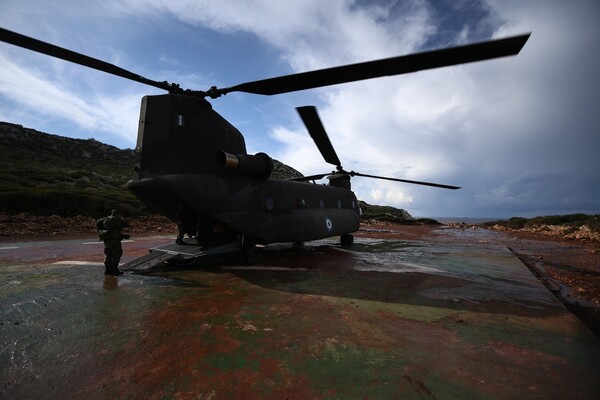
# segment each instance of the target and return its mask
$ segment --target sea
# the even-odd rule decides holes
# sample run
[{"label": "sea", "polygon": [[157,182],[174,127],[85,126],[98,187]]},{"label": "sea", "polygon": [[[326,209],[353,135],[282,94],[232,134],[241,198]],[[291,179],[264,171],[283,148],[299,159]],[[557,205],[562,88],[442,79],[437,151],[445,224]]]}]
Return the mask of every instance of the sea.
[{"label": "sea", "polygon": [[[483,217],[479,218],[473,217],[428,217],[440,222],[441,223],[446,224],[452,222],[458,223],[463,222],[468,225],[479,224],[491,221],[507,220],[507,218],[493,217]],[[414,218],[420,218],[419,216]]]}]

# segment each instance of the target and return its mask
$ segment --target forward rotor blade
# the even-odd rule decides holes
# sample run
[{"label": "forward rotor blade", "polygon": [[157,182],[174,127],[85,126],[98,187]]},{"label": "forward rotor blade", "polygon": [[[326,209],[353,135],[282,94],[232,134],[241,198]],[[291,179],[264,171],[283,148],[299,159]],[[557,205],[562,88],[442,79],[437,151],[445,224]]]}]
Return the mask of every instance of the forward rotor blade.
[{"label": "forward rotor blade", "polygon": [[0,29],[0,40],[7,43],[34,51],[77,64],[101,71],[165,90],[172,92],[178,89],[177,85],[173,86],[165,82],[159,82],[151,80],[106,62],[54,45],[1,28]]},{"label": "forward rotor blade", "polygon": [[391,58],[348,65],[301,73],[244,83],[229,88],[219,89],[220,95],[236,91],[266,95],[273,95],[355,81],[385,76],[389,76],[448,66],[479,61],[518,54],[529,38],[530,34],[517,36],[473,44],[419,53]]},{"label": "forward rotor blade", "polygon": [[313,139],[319,150],[324,157],[325,161],[338,167],[341,167],[341,163],[331,143],[319,117],[316,108],[313,106],[305,106],[296,108],[306,127],[310,135]]},{"label": "forward rotor blade", "polygon": [[433,183],[428,182],[416,181],[402,179],[378,176],[363,174],[352,171],[352,172],[348,173],[352,176],[357,176],[373,178],[393,181],[421,185],[429,186],[453,190],[460,189],[460,187],[448,185]]}]

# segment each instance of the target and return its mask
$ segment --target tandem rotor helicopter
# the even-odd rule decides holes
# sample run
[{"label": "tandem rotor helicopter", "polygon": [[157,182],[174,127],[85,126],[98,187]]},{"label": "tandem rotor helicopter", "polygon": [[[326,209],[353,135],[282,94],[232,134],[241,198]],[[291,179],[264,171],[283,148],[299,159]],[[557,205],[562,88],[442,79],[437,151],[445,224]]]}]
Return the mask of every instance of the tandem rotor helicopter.
[{"label": "tandem rotor helicopter", "polygon": [[[0,40],[14,45],[165,90],[168,94],[142,97],[133,177],[126,185],[144,205],[174,221],[195,239],[194,247],[201,249],[195,253],[188,250],[188,246],[174,245],[162,255],[202,255],[226,243],[242,250],[247,263],[254,263],[257,258],[257,247],[278,242],[298,243],[340,235],[342,245],[352,245],[352,233],[358,231],[361,212],[357,198],[351,190],[350,178],[355,176],[381,179],[448,189],[459,189],[455,186],[363,174],[345,170],[326,133],[315,107],[309,106],[296,108],[299,114],[325,161],[337,168],[333,172],[286,180],[272,179],[273,162],[266,153],[247,154],[244,138],[238,130],[215,111],[206,98],[216,99],[231,92],[242,92],[261,95],[272,95],[379,77],[401,74],[519,54],[530,34],[472,44],[248,82],[226,88],[212,87],[206,91],[183,89],[176,83],[154,81],[100,60],[1,28]],[[318,179],[329,177],[329,185],[313,184]]]}]

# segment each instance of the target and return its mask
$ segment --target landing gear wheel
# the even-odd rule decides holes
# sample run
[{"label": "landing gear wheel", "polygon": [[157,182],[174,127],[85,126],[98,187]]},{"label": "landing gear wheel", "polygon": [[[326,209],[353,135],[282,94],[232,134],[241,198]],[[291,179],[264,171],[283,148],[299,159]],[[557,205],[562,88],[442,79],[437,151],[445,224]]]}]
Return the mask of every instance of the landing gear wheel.
[{"label": "landing gear wheel", "polygon": [[340,238],[340,242],[342,247],[348,247],[353,245],[353,235],[351,234],[342,234]]},{"label": "landing gear wheel", "polygon": [[253,265],[257,263],[259,261],[260,257],[260,250],[253,244],[245,244],[242,248],[243,258],[244,260],[247,265]]}]

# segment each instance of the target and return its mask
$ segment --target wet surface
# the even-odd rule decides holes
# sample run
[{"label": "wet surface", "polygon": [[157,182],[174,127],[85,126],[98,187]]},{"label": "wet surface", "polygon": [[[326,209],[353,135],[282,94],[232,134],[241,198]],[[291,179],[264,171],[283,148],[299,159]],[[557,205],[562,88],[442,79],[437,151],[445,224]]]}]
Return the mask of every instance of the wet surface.
[{"label": "wet surface", "polygon": [[[600,388],[600,341],[540,284],[511,252],[485,237],[486,245],[451,244],[420,241],[357,238],[352,249],[340,249],[334,239],[311,243],[300,249],[284,245],[269,246],[258,264],[249,268],[234,258],[191,267],[168,267],[150,274],[103,277],[102,244],[91,240],[4,244],[0,246],[0,383],[0,398],[131,398],[226,399],[449,398],[597,398]],[[147,253],[147,249],[171,239],[143,238],[124,244],[124,261]]]}]

